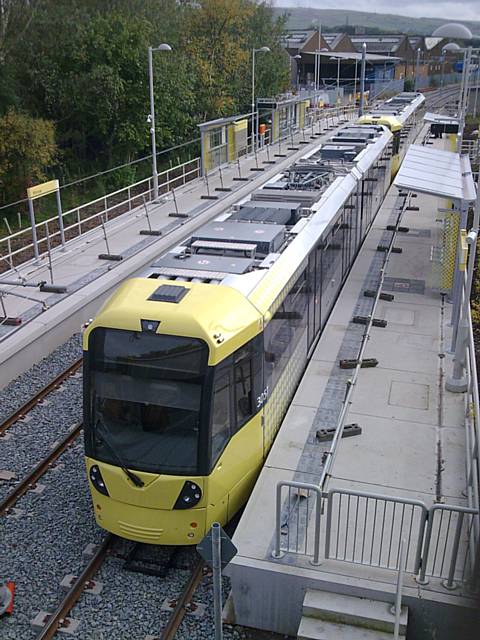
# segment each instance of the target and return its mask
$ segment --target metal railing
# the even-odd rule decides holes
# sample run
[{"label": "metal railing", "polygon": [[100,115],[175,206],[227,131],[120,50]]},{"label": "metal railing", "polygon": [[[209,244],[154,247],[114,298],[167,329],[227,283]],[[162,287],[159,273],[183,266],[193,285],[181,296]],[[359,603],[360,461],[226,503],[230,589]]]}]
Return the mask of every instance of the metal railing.
[{"label": "metal railing", "polygon": [[[151,202],[153,195],[152,177],[150,177],[64,212],[62,218],[66,241],[74,239],[139,206],[146,202]],[[33,228],[29,226],[0,239],[0,273],[14,269],[34,258]],[[201,176],[201,159],[197,157],[159,173],[159,194],[165,194]],[[44,254],[61,244],[61,231],[58,215],[35,224],[38,254]],[[349,105],[316,110],[304,123],[303,131],[319,121],[327,127],[331,126],[342,118],[346,120],[354,116],[357,110],[352,106]],[[273,150],[276,144],[280,150],[301,131],[297,125],[290,130],[281,133],[278,139],[272,142],[268,147]],[[251,135],[244,154],[256,154],[269,145],[268,137],[258,151],[253,148]]]},{"label": "metal railing", "polygon": [[[399,225],[408,200],[406,197],[397,218],[395,228],[389,244],[388,249],[384,255],[384,261],[380,272],[379,283],[370,314],[367,319],[367,324],[356,360],[356,365],[352,377],[346,382],[346,390],[339,416],[337,420],[331,446],[324,456],[322,473],[318,485],[299,483],[294,481],[290,482],[280,481],[277,486],[276,519],[275,545],[273,556],[279,558],[284,551],[290,551],[290,539],[288,538],[287,546],[282,549],[281,540],[282,503],[279,498],[283,486],[295,487],[312,492],[320,491],[323,497],[332,467],[338,451],[338,446],[343,434],[346,419],[361,367],[364,354],[367,347],[377,307],[379,302],[388,265]],[[289,531],[290,527],[289,521],[293,515],[298,523],[301,517],[300,513],[296,513],[287,505],[288,513],[286,523]],[[315,543],[315,548],[319,548],[320,526],[316,526],[314,531]],[[298,541],[294,547],[299,548]],[[305,529],[301,530],[306,534]]]},{"label": "metal railing", "polygon": [[[475,562],[470,563],[470,544],[473,534],[473,524],[475,516],[478,516],[478,510],[466,507],[444,504],[435,504],[429,509],[428,524],[426,529],[422,563],[418,582],[423,585],[428,583],[427,576],[439,578],[444,578],[443,586],[450,590],[455,589],[458,583],[454,581],[455,576],[459,583],[471,584],[475,578]],[[463,550],[459,549],[463,540]]]},{"label": "metal railing", "polygon": [[402,599],[403,579],[405,568],[405,550],[406,544],[404,539],[401,539],[399,556],[395,603],[392,609],[392,613],[395,615],[394,630],[394,640],[399,640],[400,632],[400,622],[402,603]]},{"label": "metal railing", "polygon": [[[150,202],[153,197],[152,177],[150,177],[69,210],[62,214],[65,237],[67,241],[76,238],[108,221],[141,205],[145,201]],[[0,272],[16,267],[30,260],[34,254],[34,247],[32,237],[32,226],[26,228],[0,239]],[[159,173],[159,193],[164,194],[199,177],[200,173],[200,158],[195,158]],[[37,234],[39,253],[47,253],[49,241],[52,248],[59,245],[61,232],[58,215],[35,224]]]},{"label": "metal railing", "polygon": [[[459,584],[472,592],[480,588],[480,517],[479,513],[480,477],[480,459],[479,392],[471,314],[468,310],[469,331],[466,352],[466,366],[468,385],[466,396],[466,470],[468,507],[448,504],[434,504],[430,509],[421,501],[371,493],[333,488],[326,493],[326,486],[338,448],[356,379],[382,287],[386,266],[395,238],[394,231],[381,273],[380,282],[357,360],[357,369],[353,377],[347,384],[347,390],[329,451],[325,453],[322,475],[317,485],[284,480],[277,484],[276,505],[276,524],[273,555],[277,559],[289,552],[313,557],[313,564],[320,564],[321,533],[325,536],[324,558],[387,569],[396,569],[400,564],[401,541],[405,538],[405,570],[415,576],[420,584],[427,584],[429,577],[440,578],[445,589],[455,589]],[[316,518],[313,529],[313,543],[308,540],[308,517],[314,507],[309,503],[315,495]],[[289,488],[289,499],[286,506],[282,504],[282,490],[285,486]],[[406,200],[395,224],[398,229]],[[296,488],[296,499],[292,502],[291,489]],[[327,514],[325,525],[322,515],[325,509]]]},{"label": "metal railing", "polygon": [[[315,521],[313,539],[312,564],[319,564],[320,554],[320,532],[322,491],[318,486],[294,481],[282,481],[277,484],[276,495],[276,536],[273,557],[280,558],[284,556],[286,552],[304,555],[310,555],[310,551],[308,535],[308,527],[311,513],[314,509]],[[288,487],[288,495],[287,510],[282,521],[282,491],[283,487]],[[286,543],[282,549],[281,541],[282,533],[286,539]],[[315,507],[310,506],[312,496],[315,500]],[[292,530],[296,530],[295,538],[290,534]],[[292,488],[294,490],[292,501]]]},{"label": "metal railing", "polygon": [[423,502],[385,495],[333,488],[327,493],[327,512],[325,546],[325,558],[395,570],[399,563],[402,537],[406,539],[406,566],[411,573],[415,574],[419,572],[423,537],[428,511]]}]

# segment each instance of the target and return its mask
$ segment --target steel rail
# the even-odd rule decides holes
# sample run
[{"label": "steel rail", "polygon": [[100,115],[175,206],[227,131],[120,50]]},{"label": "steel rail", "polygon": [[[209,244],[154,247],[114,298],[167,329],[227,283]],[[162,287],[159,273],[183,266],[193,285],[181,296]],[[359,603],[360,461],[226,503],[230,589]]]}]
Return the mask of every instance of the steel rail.
[{"label": "steel rail", "polygon": [[159,640],[173,640],[178,629],[186,613],[188,604],[190,603],[197,588],[203,578],[203,571],[205,564],[203,560],[199,559],[192,573],[179,598],[170,618],[159,636]]},{"label": "steel rail", "polygon": [[11,492],[0,502],[0,516],[5,514],[25,493],[32,489],[40,477],[42,477],[71,444],[75,441],[80,434],[83,423],[77,423],[50,453],[36,465],[36,467],[15,486]]},{"label": "steel rail", "polygon": [[44,398],[57,389],[60,385],[80,368],[82,363],[82,358],[79,358],[44,387],[34,396],[28,400],[25,404],[15,411],[0,424],[0,436],[17,421],[22,418],[33,408],[41,402]]},{"label": "steel rail", "polygon": [[55,637],[56,633],[65,622],[65,618],[77,602],[88,584],[101,566],[105,559],[114,541],[115,536],[108,533],[89,562],[75,581],[57,608],[49,618],[46,624],[38,635],[36,640],[49,640]]}]

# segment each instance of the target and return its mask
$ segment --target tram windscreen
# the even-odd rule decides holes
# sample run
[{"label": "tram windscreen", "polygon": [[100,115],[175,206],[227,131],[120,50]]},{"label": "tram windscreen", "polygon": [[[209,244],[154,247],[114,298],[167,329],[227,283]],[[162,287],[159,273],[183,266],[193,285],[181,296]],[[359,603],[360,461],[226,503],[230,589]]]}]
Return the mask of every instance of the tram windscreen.
[{"label": "tram windscreen", "polygon": [[155,473],[180,474],[195,474],[198,467],[198,448],[201,418],[202,397],[208,358],[208,345],[197,339],[142,332],[97,328],[92,332],[89,342],[89,426],[92,434],[89,442],[93,457],[112,464]]}]

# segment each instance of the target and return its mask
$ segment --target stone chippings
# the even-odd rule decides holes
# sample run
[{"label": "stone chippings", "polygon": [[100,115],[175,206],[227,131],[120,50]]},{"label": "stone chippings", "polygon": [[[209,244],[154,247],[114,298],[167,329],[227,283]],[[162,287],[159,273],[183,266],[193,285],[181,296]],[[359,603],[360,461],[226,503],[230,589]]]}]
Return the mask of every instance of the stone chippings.
[{"label": "stone chippings", "polygon": [[32,367],[28,371],[21,375],[0,391],[0,421],[4,420],[32,397],[35,393],[39,391],[50,381],[62,372],[68,365],[72,363],[81,356],[82,351],[80,334],[76,334],[59,347],[48,356]]},{"label": "stone chippings", "polygon": [[[0,619],[0,639],[5,640],[34,640],[38,632],[29,624],[40,610],[53,612],[64,595],[59,583],[68,574],[78,575],[87,562],[81,553],[89,543],[99,544],[105,534],[94,521],[85,471],[83,442],[81,438],[64,453],[57,464],[39,481],[45,488],[41,494],[29,492],[15,505],[20,511],[19,516],[10,515],[0,520],[0,581],[9,580],[16,582],[14,615]],[[145,636],[158,634],[168,620],[169,613],[161,610],[164,599],[177,597],[190,574],[189,568],[195,562],[195,551],[189,547],[181,551],[166,578],[153,577],[124,570],[125,556],[133,543],[118,540],[112,553],[94,579],[104,584],[100,595],[83,594],[70,615],[81,622],[75,637],[81,640],[144,640]],[[20,480],[81,417],[82,401],[82,379],[78,376],[71,378],[58,390],[49,395],[48,402],[37,406],[29,413],[30,421],[16,423],[8,431],[9,437],[0,441],[0,469],[11,469]],[[81,354],[80,336],[75,336],[52,354],[0,392],[4,418],[28,399]],[[186,640],[213,639],[213,589],[211,576],[206,575],[193,600],[208,605],[204,617],[186,616],[177,637]],[[225,640],[240,640],[246,637],[244,631],[224,625]],[[0,483],[0,499],[10,491],[16,481]],[[225,602],[230,586],[229,579],[223,578],[223,594]]]},{"label": "stone chippings", "polygon": [[[80,376],[70,378],[57,390],[48,396],[44,404],[37,405],[28,414],[28,422],[19,421],[7,430],[8,437],[0,440],[0,468],[16,473],[16,479],[6,482],[0,482],[0,499],[6,496],[17,482],[30,472],[38,462],[48,454],[55,442],[59,441],[64,437],[74,424],[82,421],[82,380]],[[45,484],[43,477],[39,483]]]},{"label": "stone chippings", "polygon": [[61,460],[62,464],[48,472],[42,482],[47,486],[42,494],[27,493],[17,505],[22,511],[21,517],[4,517],[0,524],[0,578],[14,581],[16,585],[14,613],[0,621],[0,637],[4,640],[34,640],[38,632],[31,627],[30,622],[40,610],[53,611],[63,596],[59,583],[67,573],[78,573],[85,564],[82,552],[87,543],[99,543],[103,535],[94,522],[84,469],[82,446],[76,445],[63,454]]}]

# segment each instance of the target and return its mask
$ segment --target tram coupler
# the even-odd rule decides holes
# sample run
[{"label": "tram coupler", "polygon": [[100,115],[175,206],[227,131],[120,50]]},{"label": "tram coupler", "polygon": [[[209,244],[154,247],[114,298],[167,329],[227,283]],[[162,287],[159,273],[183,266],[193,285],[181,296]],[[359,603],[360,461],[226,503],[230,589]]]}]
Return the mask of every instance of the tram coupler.
[{"label": "tram coupler", "polygon": [[[389,248],[388,246],[384,245],[378,245],[377,247],[377,251],[386,252],[388,252]],[[392,247],[391,252],[394,253],[401,254],[403,251],[403,249],[399,247]]]},{"label": "tram coupler", "polygon": [[[352,320],[353,324],[358,324],[367,325],[370,319],[366,316],[354,316]],[[376,327],[385,328],[387,325],[387,321],[383,319],[380,319],[374,318],[372,322],[372,326]]]},{"label": "tram coupler", "polygon": [[[340,369],[355,369],[358,365],[358,359],[342,359],[339,363]],[[378,366],[378,360],[374,358],[368,358],[362,360],[361,364],[361,368],[372,368]]]},{"label": "tram coupler", "polygon": [[398,228],[394,225],[387,225],[386,228],[387,231],[396,231],[402,233],[408,233],[410,229],[407,227],[399,226]]},{"label": "tram coupler", "polygon": [[[379,300],[386,301],[390,302],[394,300],[394,294],[389,293],[385,293],[381,292],[379,296]],[[377,294],[377,292],[373,290],[365,290],[364,292],[364,296],[370,298],[375,298]]]}]

